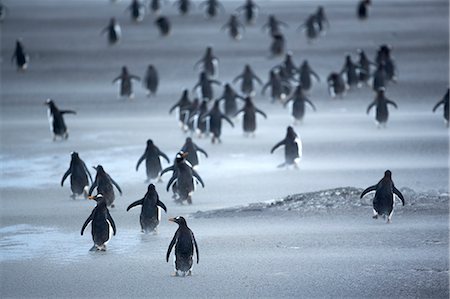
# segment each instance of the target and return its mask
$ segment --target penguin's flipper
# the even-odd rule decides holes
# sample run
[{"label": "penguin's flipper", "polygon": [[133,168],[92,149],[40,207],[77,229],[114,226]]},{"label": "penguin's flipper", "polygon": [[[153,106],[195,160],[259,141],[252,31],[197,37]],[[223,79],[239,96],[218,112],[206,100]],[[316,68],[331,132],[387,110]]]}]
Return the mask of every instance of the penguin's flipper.
[{"label": "penguin's flipper", "polygon": [[91,174],[88,169],[86,165],[82,160],[81,162],[82,164],[84,169],[88,176],[92,185],[93,182]]},{"label": "penguin's flipper", "polygon": [[239,79],[243,78],[243,74],[242,74],[240,75],[239,75],[232,80],[232,82],[233,84],[237,82]]},{"label": "penguin's flipper", "polygon": [[265,95],[265,92],[268,87],[269,87],[271,82],[270,81],[268,82],[262,87],[261,94],[264,95]]},{"label": "penguin's flipper", "polygon": [[107,219],[109,222],[113,230],[113,235],[116,235],[116,228],[115,223],[109,212],[109,210],[107,210]]},{"label": "penguin's flipper", "polygon": [[207,152],[203,149],[197,146],[196,145],[196,150],[200,152],[204,155],[205,155],[206,158],[208,158],[208,156]]},{"label": "penguin's flipper", "polygon": [[143,203],[143,199],[139,199],[141,200],[138,200],[134,202],[128,206],[126,211],[128,212],[131,209],[139,205],[142,205]]},{"label": "penguin's flipper", "polygon": [[309,104],[312,108],[315,112],[316,111],[316,107],[315,106],[309,99],[305,99],[305,102]]},{"label": "penguin's flipper", "polygon": [[169,171],[174,171],[175,169],[174,165],[170,166],[161,171],[160,176],[161,176],[165,173]]},{"label": "penguin's flipper", "polygon": [[286,140],[284,138],[283,140],[279,142],[274,146],[273,147],[271,150],[271,154],[279,147],[285,144]]},{"label": "penguin's flipper", "polygon": [[158,153],[160,157],[161,156],[168,162],[166,163],[170,163],[170,161],[167,155],[158,149]]},{"label": "penguin's flipper", "polygon": [[234,128],[234,124],[233,123],[230,119],[230,117],[229,119],[226,115],[222,114],[221,117],[227,121],[231,126],[233,128]]},{"label": "penguin's flipper", "polygon": [[443,98],[442,100],[435,104],[437,105],[434,106],[432,111],[435,112],[440,105],[444,105],[445,102]]},{"label": "penguin's flipper", "polygon": [[318,83],[319,81],[320,83],[320,78],[316,72],[314,72],[311,68],[310,72],[312,76],[314,76]]},{"label": "penguin's flipper", "polygon": [[193,169],[192,170],[193,176],[200,182],[203,188],[205,187],[203,180],[201,178],[197,172]]},{"label": "penguin's flipper", "polygon": [[60,110],[60,113],[63,114],[76,114],[76,111],[72,110]]},{"label": "penguin's flipper", "polygon": [[175,181],[177,178],[178,177],[174,174],[176,173],[174,173],[167,184],[166,189],[167,193],[169,191],[170,187]]},{"label": "penguin's flipper", "polygon": [[405,205],[405,201],[403,196],[401,192],[394,186],[393,189],[394,194],[398,197],[399,197],[402,202],[403,207]]},{"label": "penguin's flipper", "polygon": [[139,159],[136,165],[136,170],[137,172],[140,165],[143,161],[145,158],[145,152]]},{"label": "penguin's flipper", "polygon": [[365,195],[370,192],[375,191],[376,191],[377,187],[377,185],[372,185],[374,186],[371,186],[367,188],[361,193],[360,198],[360,199]]},{"label": "penguin's flipper", "polygon": [[121,195],[122,195],[122,191],[119,185],[108,175],[109,179],[110,179],[112,184],[117,188],[120,194]]},{"label": "penguin's flipper", "polygon": [[92,195],[93,190],[98,186],[98,183],[96,179],[92,184],[90,188],[89,189],[88,195],[90,195],[88,196]]},{"label": "penguin's flipper", "polygon": [[166,255],[166,262],[170,261],[169,260],[169,257],[173,247],[175,245],[176,241],[178,238],[178,232],[179,234],[178,229],[174,235],[173,239],[172,239],[170,244],[169,245]]},{"label": "penguin's flipper", "polygon": [[158,199],[156,203],[156,205],[160,207],[167,213],[167,209],[164,203],[163,203]]},{"label": "penguin's flipper", "polygon": [[63,186],[63,184],[66,178],[70,175],[71,171],[71,168],[69,168],[65,173],[62,178],[61,182],[61,186]]},{"label": "penguin's flipper", "polygon": [[369,114],[370,110],[376,105],[376,101],[373,101],[368,107],[366,113],[367,114]]},{"label": "penguin's flipper", "polygon": [[192,240],[195,247],[196,254],[197,264],[199,263],[199,252],[197,243],[194,235],[192,231],[191,232]]},{"label": "penguin's flipper", "polygon": [[95,207],[91,214],[86,220],[82,227],[81,232],[81,234],[82,236],[86,227],[89,223],[89,222],[93,220],[93,216],[95,209]]},{"label": "penguin's flipper", "polygon": [[262,110],[261,110],[257,108],[255,108],[255,112],[261,114],[266,120],[267,118],[266,112],[265,114]]},{"label": "penguin's flipper", "polygon": [[397,110],[398,108],[397,104],[393,101],[388,99],[386,99],[387,103],[393,105]]}]

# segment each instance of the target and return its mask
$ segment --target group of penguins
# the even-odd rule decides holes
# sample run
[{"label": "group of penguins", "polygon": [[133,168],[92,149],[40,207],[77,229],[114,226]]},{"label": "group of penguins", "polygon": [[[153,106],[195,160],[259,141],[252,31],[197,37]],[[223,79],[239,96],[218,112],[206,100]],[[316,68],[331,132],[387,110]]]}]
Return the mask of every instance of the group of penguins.
[{"label": "group of penguins", "polygon": [[[269,14],[267,23],[263,27],[273,39],[270,50],[272,56],[284,56],[283,62],[270,69],[268,81],[264,84],[248,64],[232,82],[223,85],[217,80],[219,60],[213,53],[213,47],[207,47],[204,56],[195,64],[200,70],[198,82],[193,89],[197,97],[191,102],[189,89],[183,90],[181,98],[170,108],[169,114],[178,109],[178,120],[183,131],[200,136],[211,134],[213,143],[221,141],[222,120],[234,126],[232,119],[243,113],[243,130],[246,135],[254,135],[256,128],[256,113],[266,118],[266,113],[256,107],[252,100],[256,93],[255,82],[262,86],[261,93],[269,91],[272,102],[277,102],[285,106],[292,101],[292,115],[296,123],[303,120],[307,104],[315,111],[315,106],[308,96],[314,79],[319,82],[320,78],[305,59],[299,67],[294,63],[291,51],[286,53],[284,37],[281,28],[288,25]],[[390,45],[380,45],[373,63],[362,50],[358,50],[359,60],[355,63],[348,54],[341,71],[331,73],[327,78],[328,90],[331,97],[343,97],[348,90],[365,85],[370,85],[376,94],[375,99],[367,108],[367,113],[376,106],[376,121],[379,126],[385,126],[388,119],[388,105],[398,106],[385,96],[386,84],[396,81],[396,69]],[[73,199],[82,194],[98,203],[82,226],[81,235],[90,222],[94,245],[92,251],[104,251],[109,240],[116,232],[116,226],[109,211],[114,205],[115,196],[114,187],[122,194],[121,188],[101,165],[95,166],[96,174],[94,181],[85,164],[77,153],[73,151],[69,168],[62,177],[61,187],[69,176]],[[209,155],[189,137],[176,156],[173,164],[165,169],[161,167],[161,157],[170,163],[169,158],[149,139],[144,153],[137,162],[136,169],[145,161],[147,180],[159,180],[164,173],[173,172],[166,186],[167,192],[171,187],[176,202],[192,204],[192,195],[197,182],[204,186],[204,182],[195,169],[198,164],[198,153]],[[185,218],[180,216],[169,219],[179,225],[167,251],[166,261],[175,246],[175,274],[184,276],[192,273],[194,251],[199,263],[198,247],[193,233],[187,225]],[[361,197],[375,190],[373,205],[374,217],[383,216],[391,223],[394,203],[394,193],[405,204],[404,197],[394,185],[391,171],[386,170],[383,178],[375,185],[369,187],[362,192]],[[140,224],[143,233],[156,232],[161,218],[161,209],[167,212],[167,208],[160,200],[154,184],[149,184],[147,192],[143,198],[129,205],[127,211],[141,205]],[[231,38],[237,40],[242,38],[245,27],[239,20],[239,13],[243,15],[247,25],[253,25],[260,9],[252,0],[247,0],[236,11],[222,28],[228,31]],[[289,126],[283,139],[272,147],[271,153],[283,145],[285,160],[280,166],[298,165],[302,155],[302,143],[293,127]],[[76,114],[74,110],[60,110],[52,99],[48,99],[45,103],[48,107],[49,123],[55,141],[57,137],[68,139],[68,133],[63,114]],[[323,34],[329,23],[323,7],[319,6],[298,29],[303,29],[309,42]],[[127,67],[123,66],[121,74],[112,81],[120,83],[119,97],[133,98],[133,80],[141,81],[140,77],[130,73]],[[156,66],[149,65],[142,81],[149,96],[155,96],[160,82]],[[18,70],[23,71],[28,67],[29,59],[21,40],[17,40],[13,56]],[[113,45],[121,39],[121,29],[115,18],[111,18],[110,23],[101,32],[107,34],[109,43]],[[226,10],[218,0],[206,0],[198,6],[205,10],[206,17],[211,18]],[[147,7],[138,0],[132,0],[128,8],[132,19],[137,22],[143,21]],[[160,16],[155,21],[162,35],[168,35],[172,29],[168,17]],[[433,108],[433,113],[440,105],[444,105],[444,118],[448,127],[449,119],[449,89],[446,94]],[[361,0],[357,8],[357,17],[362,20],[367,19],[370,0]],[[188,14],[194,4],[188,0],[179,0],[174,3],[183,15]],[[152,0],[149,5],[150,9],[158,15],[162,1]],[[223,86],[223,94],[218,98],[214,97],[213,84]],[[7,9],[0,3],[0,19],[4,18]],[[240,95],[231,85],[240,81]],[[239,109],[238,100],[243,101],[243,106]]]}]

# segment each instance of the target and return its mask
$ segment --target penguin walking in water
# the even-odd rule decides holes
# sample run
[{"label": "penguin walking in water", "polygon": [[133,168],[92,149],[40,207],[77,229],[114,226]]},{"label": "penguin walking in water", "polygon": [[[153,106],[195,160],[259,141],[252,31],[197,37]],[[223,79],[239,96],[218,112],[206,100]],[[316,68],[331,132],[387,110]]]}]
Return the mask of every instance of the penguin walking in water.
[{"label": "penguin walking in water", "polygon": [[220,12],[225,13],[225,9],[223,5],[217,0],[207,0],[200,3],[199,6],[200,9],[204,9],[205,13],[205,16],[208,18],[213,18],[217,16]]},{"label": "penguin walking in water", "polygon": [[255,75],[253,71],[250,66],[250,65],[246,64],[242,73],[233,79],[232,83],[234,84],[241,80],[241,89],[242,93],[248,96],[254,96],[255,94],[253,81],[256,81],[258,84],[263,85],[263,83],[259,77]]},{"label": "penguin walking in water", "polygon": [[120,81],[120,88],[119,97],[128,97],[129,99],[133,99],[134,95],[132,87],[132,80],[141,81],[140,77],[136,76],[137,75],[130,74],[126,66],[123,66],[122,69],[121,74],[112,81],[113,84],[118,81]]},{"label": "penguin walking in water", "polygon": [[308,91],[310,90],[312,86],[312,82],[311,78],[314,77],[318,83],[319,81],[320,83],[320,78],[317,74],[310,66],[308,62],[308,60],[304,60],[302,64],[299,69],[299,81],[304,91]]},{"label": "penguin walking in water", "polygon": [[283,102],[286,98],[287,96],[290,92],[290,85],[288,81],[282,80],[279,74],[279,73],[272,69],[269,73],[269,79],[267,83],[263,86],[261,94],[265,96],[265,92],[270,86],[271,92],[272,104],[276,101],[278,101]]},{"label": "penguin walking in water", "polygon": [[359,60],[357,65],[359,70],[358,77],[360,83],[368,85],[367,84],[371,76],[371,66],[377,66],[372,62],[370,61],[364,51],[358,48]]},{"label": "penguin walking in water", "polygon": [[294,93],[284,104],[285,107],[291,100],[293,102],[292,107],[292,114],[294,118],[294,125],[298,122],[302,123],[304,118],[305,110],[306,103],[309,104],[313,111],[316,111],[316,107],[314,105],[307,97],[301,85],[298,85]]},{"label": "penguin walking in water", "polygon": [[111,18],[109,23],[103,30],[102,28],[101,34],[103,34],[107,33],[108,42],[111,46],[115,44],[120,40],[121,36],[121,28],[119,24],[114,17],[112,18]]},{"label": "penguin walking in water", "polygon": [[102,194],[99,193],[95,196],[89,196],[89,199],[95,200],[97,203],[91,214],[86,220],[82,227],[81,231],[81,235],[83,235],[85,229],[91,221],[91,232],[94,245],[89,251],[106,251],[106,246],[110,239],[112,235],[116,235],[116,227],[113,219],[108,210],[106,201]]},{"label": "penguin walking in water", "polygon": [[443,115],[446,126],[449,127],[449,93],[450,89],[447,89],[447,91],[443,98],[433,107],[433,112],[435,112],[442,104],[443,106]]},{"label": "penguin walking in water", "polygon": [[384,68],[386,73],[386,81],[391,82],[389,81],[396,82],[397,78],[397,69],[393,58],[391,54],[392,48],[390,45],[385,45],[385,44],[380,46],[378,50],[376,56],[376,60],[375,58],[377,65],[379,65],[384,64]]},{"label": "penguin walking in water", "polygon": [[200,64],[202,69],[207,75],[207,76],[213,78],[218,76],[219,66],[219,60],[213,53],[213,48],[209,45],[206,49],[205,55],[198,61],[196,63],[193,68],[197,68]]},{"label": "penguin walking in water", "polygon": [[214,93],[212,85],[213,84],[220,86],[221,84],[218,80],[209,79],[207,73],[203,71],[202,71],[199,76],[199,80],[197,84],[193,87],[193,92],[195,91],[199,91],[199,95],[201,95],[201,98],[209,101],[213,99]]},{"label": "penguin walking in water", "polygon": [[159,78],[157,70],[154,65],[150,64],[147,68],[144,78],[143,83],[144,88],[147,90],[147,96],[149,97],[152,95],[156,95],[158,88],[159,82]]},{"label": "penguin walking in water", "polygon": [[146,9],[145,11],[145,6],[138,0],[132,0],[130,4],[127,8],[130,12],[130,16],[132,21],[136,22],[140,22],[144,20]]},{"label": "penguin walking in water", "polygon": [[238,94],[236,92],[229,83],[226,83],[224,87],[224,91],[221,97],[216,100],[220,102],[219,103],[224,100],[224,111],[225,115],[229,117],[233,117],[236,113],[238,110],[236,98],[241,100],[244,101],[244,98]]},{"label": "penguin walking in water", "polygon": [[297,169],[302,157],[302,143],[300,138],[295,132],[293,128],[290,125],[287,129],[286,137],[275,145],[271,150],[271,154],[278,148],[284,145],[285,149],[285,162],[277,166],[280,168],[286,166],[293,165]]},{"label": "penguin walking in water", "polygon": [[386,127],[386,124],[388,120],[389,115],[388,108],[388,104],[394,106],[397,110],[398,108],[397,104],[393,101],[385,97],[385,92],[384,88],[382,88],[378,90],[378,91],[374,101],[368,106],[366,114],[367,113],[368,115],[370,111],[375,105],[376,107],[376,113],[375,117],[377,125],[378,128],[382,127]]},{"label": "penguin walking in water", "polygon": [[340,73],[341,75],[344,74],[347,82],[346,82],[350,89],[351,88],[355,86],[361,87],[360,86],[358,72],[358,67],[352,60],[350,55],[347,55],[345,61],[344,65]]},{"label": "penguin walking in water", "polygon": [[283,55],[285,51],[285,39],[283,34],[282,33],[278,33],[273,35],[272,36],[272,42],[270,48],[271,57],[274,57]]},{"label": "penguin walking in water", "polygon": [[255,131],[257,126],[256,121],[256,115],[257,113],[261,115],[266,119],[267,119],[267,115],[261,110],[256,107],[253,103],[250,97],[246,97],[244,107],[237,112],[236,116],[241,113],[243,113],[243,126],[244,136],[250,136],[254,137],[255,135]]},{"label": "penguin walking in water", "polygon": [[333,99],[337,97],[341,98],[342,99],[346,92],[348,88],[341,74],[339,73],[333,72],[328,76],[327,80],[328,86],[328,90],[330,95]]},{"label": "penguin walking in water", "polygon": [[16,40],[16,46],[14,52],[12,56],[11,61],[16,61],[17,70],[20,71],[24,71],[27,69],[29,61],[29,56],[25,51],[21,41],[20,40]]},{"label": "penguin walking in water", "polygon": [[371,0],[360,0],[357,6],[357,16],[359,20],[366,20],[368,17],[368,8],[371,4]]},{"label": "penguin walking in water", "polygon": [[50,130],[53,134],[53,141],[55,141],[57,136],[65,140],[69,137],[68,132],[63,116],[65,114],[76,114],[76,112],[72,110],[59,110],[52,99],[47,99],[45,103],[48,107],[48,117],[50,128]]},{"label": "penguin walking in water", "polygon": [[373,218],[376,219],[380,216],[387,217],[387,224],[391,223],[394,207],[394,193],[402,202],[403,207],[406,203],[402,194],[394,185],[392,178],[392,174],[390,170],[386,170],[382,179],[375,185],[371,186],[367,188],[361,193],[360,198],[361,198],[368,193],[375,191],[375,195],[373,199],[373,211],[374,213]]},{"label": "penguin walking in water", "polygon": [[88,197],[89,179],[92,184],[92,178],[90,173],[87,167],[84,162],[79,156],[78,152],[71,152],[71,160],[69,168],[64,174],[61,181],[61,187],[63,186],[64,182],[69,175],[71,176],[70,179],[71,189],[72,193],[71,198],[74,199],[79,195],[84,194],[86,199]]},{"label": "penguin walking in water", "polygon": [[160,16],[155,20],[155,24],[158,28],[161,36],[168,36],[171,32],[171,24],[168,18],[164,16]]},{"label": "penguin walking in water", "polygon": [[146,183],[153,179],[158,179],[160,182],[160,174],[162,169],[161,164],[160,157],[163,157],[169,164],[170,161],[166,154],[161,151],[153,142],[150,138],[147,142],[145,151],[138,161],[136,165],[136,171],[138,171],[140,164],[145,160],[147,178]]},{"label": "penguin walking in water", "polygon": [[314,13],[315,18],[319,31],[320,32],[324,34],[326,32],[326,28],[325,27],[329,28],[330,26],[330,24],[327,17],[323,6],[318,6],[318,7],[315,14]]},{"label": "penguin walking in water", "polygon": [[190,137],[187,137],[185,143],[182,147],[180,151],[187,153],[187,160],[191,165],[194,169],[198,164],[199,166],[199,158],[197,152],[199,152],[203,154],[208,159],[208,155],[206,151],[194,143]]},{"label": "penguin walking in water", "polygon": [[192,275],[193,261],[194,249],[195,247],[195,252],[197,264],[199,263],[199,252],[197,243],[195,239],[194,234],[191,229],[187,225],[186,221],[183,217],[179,216],[174,218],[170,218],[169,221],[177,223],[179,226],[168,248],[166,256],[166,261],[169,261],[170,254],[174,246],[175,246],[174,260],[175,270],[174,276],[188,276]]},{"label": "penguin walking in water", "polygon": [[127,212],[131,209],[140,205],[142,206],[140,216],[141,233],[142,232],[146,234],[150,232],[157,234],[157,228],[160,222],[161,218],[161,208],[167,213],[167,209],[163,202],[159,201],[159,196],[155,188],[155,184],[149,184],[147,191],[143,198],[134,202],[127,207]]},{"label": "penguin walking in water", "polygon": [[101,165],[96,166],[98,167],[94,167],[97,173],[94,181],[89,190],[89,196],[91,195],[95,188],[97,188],[97,194],[101,194],[106,203],[108,207],[114,208],[115,207],[113,203],[115,199],[115,194],[113,188],[113,184],[122,196],[122,191],[120,187],[110,176],[104,169]]},{"label": "penguin walking in water", "polygon": [[208,118],[209,129],[213,136],[212,135],[212,140],[211,140],[213,144],[217,141],[218,143],[222,143],[220,138],[222,129],[222,120],[228,121],[227,122],[231,125],[229,126],[234,127],[234,125],[232,121],[224,114],[220,111],[219,102],[216,100],[214,103],[213,107],[207,114],[203,116],[202,120]]},{"label": "penguin walking in water", "polygon": [[221,30],[227,30],[231,38],[235,40],[240,40],[242,37],[242,32],[245,32],[245,28],[240,22],[236,14],[232,14],[229,19],[227,23],[222,26]]},{"label": "penguin walking in water", "polygon": [[298,27],[298,30],[301,30],[305,32],[308,43],[310,43],[319,36],[320,30],[320,26],[316,15],[310,15],[305,22]]},{"label": "penguin walking in water", "polygon": [[285,28],[289,27],[288,26],[286,23],[281,21],[277,19],[275,15],[272,14],[268,16],[268,20],[262,27],[263,30],[267,30],[269,32],[270,36],[273,36],[281,33],[281,26]]},{"label": "penguin walking in water", "polygon": [[189,90],[185,89],[183,92],[181,97],[177,103],[176,103],[170,108],[169,113],[170,115],[177,107],[178,109],[178,117],[180,125],[183,131],[187,131],[188,129],[188,124],[187,126],[189,116],[187,112],[191,106],[191,102],[189,98]]},{"label": "penguin walking in water", "polygon": [[173,3],[174,6],[177,6],[178,10],[181,15],[187,15],[189,12],[192,6],[192,2],[189,0],[178,0]]},{"label": "penguin walking in water", "polygon": [[260,7],[253,2],[255,1],[250,0],[246,0],[245,4],[237,8],[236,11],[239,13],[243,13],[244,17],[245,20],[248,25],[254,24],[256,20],[258,14],[260,10]]}]

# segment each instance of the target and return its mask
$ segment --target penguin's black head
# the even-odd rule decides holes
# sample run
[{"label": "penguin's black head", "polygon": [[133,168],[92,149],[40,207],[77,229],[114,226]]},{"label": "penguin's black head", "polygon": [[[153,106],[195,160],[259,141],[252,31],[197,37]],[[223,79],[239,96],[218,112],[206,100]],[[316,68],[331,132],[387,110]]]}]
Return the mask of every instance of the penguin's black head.
[{"label": "penguin's black head", "polygon": [[153,184],[149,184],[148,188],[148,192],[155,191],[155,185]]},{"label": "penguin's black head", "polygon": [[113,26],[116,22],[116,21],[114,17],[113,16],[110,20],[110,22]]},{"label": "penguin's black head", "polygon": [[200,74],[200,79],[202,80],[207,78],[207,74],[206,73],[202,71]]},{"label": "penguin's black head", "polygon": [[54,104],[53,99],[52,101],[49,97],[44,103],[44,105],[48,105],[50,108],[50,106],[54,106]]},{"label": "penguin's black head", "polygon": [[219,102],[217,99],[214,103],[213,109],[219,109]]},{"label": "penguin's black head", "polygon": [[93,166],[94,169],[99,173],[103,173],[105,172],[102,166],[103,165],[96,165],[98,166]]},{"label": "penguin's black head", "polygon": [[169,221],[174,222],[181,226],[187,226],[187,224],[185,218],[181,216],[178,216],[174,218],[169,218]]},{"label": "penguin's black head", "polygon": [[303,62],[303,66],[307,66],[308,64],[308,60],[305,59]]},{"label": "penguin's black head", "polygon": [[188,155],[188,153],[186,152],[181,151],[177,153],[176,158],[176,162],[179,163],[185,160]]},{"label": "penguin's black head", "polygon": [[153,145],[153,141],[150,139],[148,139],[147,142],[147,146]]},{"label": "penguin's black head", "polygon": [[385,95],[385,89],[384,87],[380,87],[377,91],[377,96],[382,97]]},{"label": "penguin's black head", "polygon": [[250,65],[248,64],[246,64],[245,67],[245,71],[250,71],[251,69]]},{"label": "penguin's black head", "polygon": [[192,143],[192,138],[191,137],[187,137],[186,139],[186,143]]},{"label": "penguin's black head", "polygon": [[188,97],[189,91],[188,89],[184,89],[182,95],[182,97]]},{"label": "penguin's black head", "polygon": [[89,196],[88,199],[93,200],[97,201],[95,202],[99,202],[103,200],[104,200],[104,198],[102,194],[100,193],[94,196]]},{"label": "penguin's black head", "polygon": [[149,66],[148,64],[148,69],[151,70],[155,69],[154,68],[154,67],[151,63]]},{"label": "penguin's black head", "polygon": [[350,61],[351,60],[351,56],[349,55],[350,54],[346,55],[346,61]]},{"label": "penguin's black head", "polygon": [[386,179],[387,178],[391,178],[392,174],[392,173],[390,170],[386,170],[384,175]]},{"label": "penguin's black head", "polygon": [[318,11],[319,13],[323,13],[324,9],[323,6],[318,6]]},{"label": "penguin's black head", "polygon": [[122,69],[123,74],[124,73],[128,73],[128,70],[126,66],[123,66]]},{"label": "penguin's black head", "polygon": [[212,48],[213,47],[209,46],[206,48],[206,53],[207,55],[211,55],[212,53]]},{"label": "penguin's black head", "polygon": [[248,95],[245,99],[245,105],[251,105],[252,103],[251,97],[249,96]]},{"label": "penguin's black head", "polygon": [[292,127],[293,126],[288,126],[287,131],[287,137],[291,138],[295,138],[297,135]]},{"label": "penguin's black head", "polygon": [[72,159],[74,159],[79,158],[79,154],[76,152],[72,152],[71,155]]}]

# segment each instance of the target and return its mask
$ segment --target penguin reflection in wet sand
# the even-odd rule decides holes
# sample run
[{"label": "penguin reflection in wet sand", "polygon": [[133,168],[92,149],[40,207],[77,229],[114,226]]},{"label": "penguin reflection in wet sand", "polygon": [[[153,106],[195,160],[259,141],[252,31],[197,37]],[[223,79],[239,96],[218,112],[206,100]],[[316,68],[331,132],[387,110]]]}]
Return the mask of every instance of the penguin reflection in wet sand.
[{"label": "penguin reflection in wet sand", "polygon": [[377,93],[375,100],[368,106],[367,110],[367,114],[369,114],[370,110],[375,106],[376,106],[376,113],[375,117],[377,125],[378,128],[382,127],[386,127],[386,124],[388,120],[389,114],[387,105],[389,104],[394,106],[396,109],[398,108],[396,103],[389,99],[385,97],[385,92],[384,88],[380,88]]},{"label": "penguin reflection in wet sand", "polygon": [[147,91],[147,96],[149,97],[152,95],[156,95],[159,83],[159,78],[158,73],[156,69],[153,65],[149,64],[147,68],[145,76],[143,82],[144,87]]},{"label": "penguin reflection in wet sand", "polygon": [[138,161],[136,167],[137,172],[141,163],[145,160],[147,178],[147,182],[153,179],[159,178],[158,179],[160,182],[161,180],[159,176],[162,169],[161,164],[160,157],[163,157],[169,164],[170,161],[166,154],[159,150],[159,148],[155,145],[151,139],[147,140],[147,145],[145,151]]},{"label": "penguin reflection in wet sand", "polygon": [[91,222],[91,230],[92,238],[94,242],[94,246],[89,251],[106,251],[106,246],[110,239],[112,234],[116,236],[116,227],[114,221],[109,212],[105,199],[100,193],[95,196],[90,196],[89,199],[95,200],[97,203],[91,214],[87,219],[83,225],[81,231],[82,236],[87,225]]},{"label": "penguin reflection in wet sand", "polygon": [[231,127],[235,127],[232,121],[225,115],[220,111],[219,103],[220,102],[216,100],[212,109],[205,115],[200,119],[200,121],[204,120],[208,118],[209,118],[209,130],[213,135],[211,140],[213,144],[217,141],[221,144],[221,138],[220,140],[222,124],[222,119],[223,119],[229,123]]},{"label": "penguin reflection in wet sand", "polygon": [[187,137],[184,145],[182,146],[181,151],[187,153],[187,160],[191,165],[194,169],[199,163],[199,158],[197,152],[201,152],[207,159],[208,155],[206,151],[194,143],[190,137]]},{"label": "penguin reflection in wet sand", "polygon": [[433,112],[435,112],[438,108],[439,106],[443,105],[443,115],[446,126],[449,127],[449,93],[450,89],[447,89],[447,91],[443,98],[433,107]]},{"label": "penguin reflection in wet sand", "polygon": [[17,70],[20,71],[24,71],[27,69],[29,61],[29,57],[25,52],[24,48],[21,41],[17,39],[15,49],[11,59],[11,61],[16,61]]},{"label": "penguin reflection in wet sand", "polygon": [[111,18],[109,23],[101,32],[101,34],[107,33],[108,41],[110,45],[114,45],[115,44],[120,40],[121,34],[121,28],[119,24],[116,20],[115,18]]},{"label": "penguin reflection in wet sand", "polygon": [[119,97],[129,97],[127,98],[132,99],[134,98],[134,94],[132,88],[132,80],[141,81],[140,77],[137,76],[129,73],[127,67],[123,65],[121,72],[121,74],[112,81],[113,84],[118,81],[120,81],[120,88]]},{"label": "penguin reflection in wet sand", "polygon": [[167,36],[170,34],[171,30],[171,24],[168,18],[164,16],[161,16],[156,19],[155,23],[159,30],[161,36]]},{"label": "penguin reflection in wet sand", "polygon": [[169,221],[177,223],[179,226],[168,248],[166,256],[166,260],[168,263],[170,254],[174,246],[175,246],[174,258],[175,272],[173,276],[188,276],[192,275],[193,262],[194,248],[195,246],[195,252],[197,264],[199,263],[199,253],[198,246],[193,233],[187,225],[185,218],[179,216],[174,218],[170,218]]},{"label": "penguin reflection in wet sand", "polygon": [[65,173],[62,178],[61,182],[61,186],[63,186],[64,182],[69,175],[71,176],[70,181],[72,194],[70,198],[75,199],[79,195],[84,194],[87,199],[88,193],[89,184],[88,177],[92,183],[92,178],[90,173],[83,160],[82,161],[77,152],[71,152],[71,160],[69,168]]},{"label": "penguin reflection in wet sand", "polygon": [[66,125],[64,121],[63,114],[76,114],[76,112],[72,110],[59,110],[56,106],[53,100],[47,99],[44,104],[48,106],[48,119],[50,127],[50,130],[53,134],[53,141],[55,141],[57,136],[63,139],[68,139],[68,133]]},{"label": "penguin reflection in wet sand", "polygon": [[285,162],[277,166],[280,168],[285,166],[294,165],[295,168],[298,168],[298,166],[302,157],[302,143],[300,138],[295,132],[290,125],[287,129],[287,133],[285,138],[281,141],[276,144],[271,150],[271,154],[279,147],[283,145],[285,146]]},{"label": "penguin reflection in wet sand", "polygon": [[391,223],[394,207],[394,193],[402,202],[403,207],[406,203],[402,194],[394,185],[392,178],[392,174],[390,170],[386,170],[383,178],[375,185],[369,187],[362,192],[360,198],[361,198],[368,193],[375,191],[375,195],[373,199],[373,210],[374,214],[373,218],[376,219],[380,216],[387,217],[387,223]]},{"label": "penguin reflection in wet sand", "polygon": [[115,193],[114,195],[113,184],[122,196],[122,191],[119,185],[111,178],[109,174],[105,172],[104,168],[100,165],[93,168],[97,171],[95,179],[89,190],[89,194],[90,196],[96,187],[97,189],[97,193],[102,195],[108,207],[110,206],[114,209],[114,205],[113,203],[115,199]]},{"label": "penguin reflection in wet sand", "polygon": [[167,209],[165,205],[159,200],[159,196],[155,188],[155,185],[149,184],[147,192],[143,198],[134,202],[127,207],[127,212],[131,209],[139,205],[143,206],[142,207],[140,217],[141,231],[146,234],[150,232],[157,234],[157,228],[160,222],[161,217],[161,213],[160,208],[164,210],[167,214]]},{"label": "penguin reflection in wet sand", "polygon": [[294,118],[295,122],[294,125],[298,122],[302,123],[305,112],[305,103],[308,103],[314,111],[316,111],[316,107],[314,105],[307,97],[301,85],[298,85],[295,91],[291,97],[284,103],[284,107],[285,106],[291,101],[293,101],[292,108],[292,114]]},{"label": "penguin reflection in wet sand", "polygon": [[261,110],[256,107],[255,106],[252,101],[250,97],[246,97],[244,107],[237,112],[236,116],[241,113],[243,113],[243,127],[244,135],[246,136],[250,136],[254,137],[255,135],[255,131],[257,126],[256,123],[256,113],[260,114],[261,115],[266,119],[267,119],[267,115]]}]

